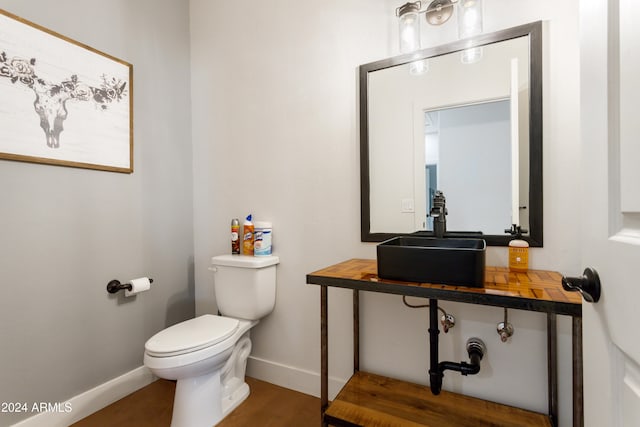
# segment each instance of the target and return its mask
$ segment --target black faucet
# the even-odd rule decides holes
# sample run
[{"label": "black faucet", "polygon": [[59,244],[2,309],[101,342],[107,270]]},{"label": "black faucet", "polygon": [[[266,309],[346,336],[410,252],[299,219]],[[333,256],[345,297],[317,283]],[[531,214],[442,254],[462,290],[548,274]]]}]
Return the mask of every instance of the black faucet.
[{"label": "black faucet", "polygon": [[435,237],[439,238],[443,238],[445,234],[446,230],[446,216],[448,213],[446,207],[446,201],[443,191],[437,190],[433,197],[432,207],[430,212],[430,216],[434,218],[434,225],[433,223]]}]

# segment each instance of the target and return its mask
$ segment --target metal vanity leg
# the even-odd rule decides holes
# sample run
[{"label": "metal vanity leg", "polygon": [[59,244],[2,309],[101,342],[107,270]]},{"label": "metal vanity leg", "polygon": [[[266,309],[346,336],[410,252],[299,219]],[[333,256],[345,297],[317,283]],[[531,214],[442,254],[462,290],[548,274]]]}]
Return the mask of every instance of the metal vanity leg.
[{"label": "metal vanity leg", "polygon": [[584,423],[584,417],[583,382],[583,368],[582,335],[582,317],[573,316],[572,319],[572,344],[573,366],[573,427],[583,427]]},{"label": "metal vanity leg", "polygon": [[321,313],[321,426],[325,427],[329,425],[324,420],[324,414],[328,406],[328,311],[327,307],[328,299],[327,297],[328,293],[327,285],[321,285],[321,305],[320,309]]},{"label": "metal vanity leg", "polygon": [[557,317],[555,313],[547,313],[547,350],[548,372],[548,409],[551,420],[553,426],[558,426],[558,386],[557,363]]},{"label": "metal vanity leg", "polygon": [[353,369],[355,373],[359,371],[359,332],[359,291],[355,289],[353,291],[353,347],[354,366]]}]

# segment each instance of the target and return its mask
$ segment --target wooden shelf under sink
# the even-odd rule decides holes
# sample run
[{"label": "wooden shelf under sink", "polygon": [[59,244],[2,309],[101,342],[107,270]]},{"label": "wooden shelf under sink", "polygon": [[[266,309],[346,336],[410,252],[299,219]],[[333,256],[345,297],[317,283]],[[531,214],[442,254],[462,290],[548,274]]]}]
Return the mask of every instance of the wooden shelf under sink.
[{"label": "wooden shelf under sink", "polygon": [[324,416],[327,424],[337,426],[360,426],[389,427],[393,426],[468,427],[488,426],[499,427],[548,427],[552,426],[548,415],[529,411],[484,400],[445,391],[436,396],[432,395],[428,386],[423,386],[365,372],[356,372],[327,409]]}]

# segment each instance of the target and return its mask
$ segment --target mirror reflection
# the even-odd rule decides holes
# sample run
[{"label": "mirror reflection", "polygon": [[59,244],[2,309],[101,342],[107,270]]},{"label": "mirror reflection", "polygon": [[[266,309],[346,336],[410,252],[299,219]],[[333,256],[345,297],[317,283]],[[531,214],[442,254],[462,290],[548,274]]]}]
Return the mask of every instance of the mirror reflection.
[{"label": "mirror reflection", "polygon": [[532,43],[531,30],[538,23],[488,36],[476,46],[464,49],[454,46],[445,54],[424,55],[417,58],[406,56],[361,66],[361,91],[363,83],[366,91],[360,102],[366,101],[364,120],[361,155],[366,156],[362,164],[362,241],[380,241],[395,235],[433,230],[433,219],[430,214],[433,195],[437,189],[445,194],[448,212],[447,231],[483,231],[489,244],[507,244],[509,239],[504,233],[513,223],[531,231],[528,238],[534,246],[541,246],[541,119],[539,75],[532,76]]},{"label": "mirror reflection", "polygon": [[[420,229],[433,230],[433,219],[431,213],[433,197],[436,191],[440,190],[446,195],[448,208],[447,225],[451,230],[482,230],[491,234],[503,233],[506,224],[510,224],[512,220],[512,180],[510,126],[510,110],[509,99],[481,103],[424,112],[425,133],[424,137],[425,153],[425,186],[417,186],[417,193],[426,190],[426,218],[421,218],[422,222],[416,224]],[[476,206],[480,209],[466,209],[470,205]],[[465,174],[457,173],[460,169],[464,170]]]}]

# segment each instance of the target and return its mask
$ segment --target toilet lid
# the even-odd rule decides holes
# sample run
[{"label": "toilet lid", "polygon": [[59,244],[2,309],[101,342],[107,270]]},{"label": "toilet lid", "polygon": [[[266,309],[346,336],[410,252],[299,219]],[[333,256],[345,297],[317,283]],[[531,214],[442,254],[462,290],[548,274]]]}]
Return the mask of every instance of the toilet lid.
[{"label": "toilet lid", "polygon": [[239,322],[237,319],[207,314],[179,323],[157,333],[146,342],[145,349],[149,355],[160,357],[168,357],[195,351],[211,346],[224,340],[230,336],[237,330]]}]

